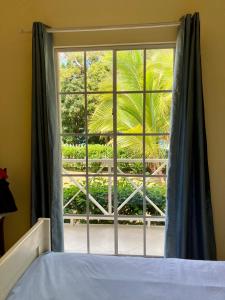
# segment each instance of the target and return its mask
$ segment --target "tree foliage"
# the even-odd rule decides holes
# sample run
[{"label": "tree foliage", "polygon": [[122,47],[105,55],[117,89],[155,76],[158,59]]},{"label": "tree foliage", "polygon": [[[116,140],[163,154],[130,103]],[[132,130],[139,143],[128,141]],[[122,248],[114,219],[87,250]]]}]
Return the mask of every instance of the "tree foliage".
[{"label": "tree foliage", "polygon": [[[147,133],[158,133],[169,132],[169,127],[171,100],[171,93],[157,92],[172,89],[172,79],[173,51],[170,49],[153,49],[147,50],[146,71],[146,90],[152,91],[146,94],[146,108],[143,107],[143,95],[140,93],[133,93],[119,94],[117,97],[117,131],[125,133],[141,133],[143,130],[143,111],[145,111],[146,121],[145,129]],[[87,90],[93,92],[104,91],[108,92],[112,91],[112,51],[92,51],[87,52],[86,67],[84,65],[84,52],[65,52],[61,54],[60,61],[60,91],[64,93],[83,92],[85,83],[85,67],[86,69],[86,78]],[[143,50],[130,50],[128,51],[118,51],[117,56],[117,91],[142,91],[144,86]],[[113,108],[113,98],[111,93],[104,94],[88,94],[88,129],[90,133],[104,133],[112,132],[113,128],[112,112]],[[80,133],[85,131],[85,123],[84,108],[85,102],[84,95],[61,94],[61,108],[62,128],[63,132],[70,133]],[[146,151],[150,157],[164,157],[168,146],[168,136],[146,137]],[[142,137],[138,136],[120,136],[118,139],[118,145],[127,148],[134,147],[142,152]],[[62,142],[73,144],[81,144],[85,142],[83,138],[69,136],[65,136]],[[99,137],[94,137],[89,141],[99,142]]]},{"label": "tree foliage", "polygon": [[[85,99],[83,94],[74,94],[72,93],[84,92],[85,82],[84,52],[64,52],[60,54],[59,65],[60,90],[61,94],[60,98],[61,108],[62,130],[65,133],[83,133],[85,129]],[[111,80],[108,77],[111,71],[110,60],[106,57],[110,54],[100,51],[93,52],[87,53],[87,62],[86,66],[87,74],[87,90],[93,92],[100,91],[103,78],[107,81],[108,86]],[[89,117],[94,112],[95,108],[101,101],[100,95],[88,95],[88,105],[87,109]],[[77,144],[84,142],[84,139],[71,136],[67,136],[63,138],[63,143]]]},{"label": "tree foliage", "polygon": [[[146,90],[153,92],[146,94],[146,105],[145,109],[146,119],[146,133],[158,133],[169,132],[169,128],[171,101],[171,93],[158,93],[157,91],[171,90],[172,86],[172,71],[173,54],[172,50],[163,49],[161,50],[152,50],[148,51],[146,71]],[[125,133],[139,133],[143,132],[143,95],[139,93],[127,93],[125,94],[119,94],[117,98],[117,131]],[[118,83],[117,87],[119,91],[139,91],[143,90],[143,52],[138,50],[131,51],[121,51],[117,60],[118,76]],[[98,129],[101,133],[110,132],[112,129],[111,121],[112,117],[112,100],[107,94],[96,107],[90,121],[90,130],[94,132]],[[158,157],[164,156],[163,143],[167,149],[168,137],[146,137],[146,150],[149,154]],[[138,147],[142,152],[142,137],[138,136],[124,136],[118,138],[118,144],[124,147]]]}]

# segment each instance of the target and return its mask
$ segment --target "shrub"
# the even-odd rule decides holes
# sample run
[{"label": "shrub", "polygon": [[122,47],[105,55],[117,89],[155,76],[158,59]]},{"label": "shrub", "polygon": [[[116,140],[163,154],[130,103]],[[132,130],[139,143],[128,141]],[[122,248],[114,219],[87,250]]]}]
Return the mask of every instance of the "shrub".
[{"label": "shrub", "polygon": [[[99,159],[108,158],[113,158],[113,149],[111,145],[105,144],[88,144],[88,155],[91,160],[95,158]],[[85,159],[86,153],[86,149],[85,145],[75,145],[77,146],[65,144],[62,147],[62,154],[63,158],[67,158],[70,159],[74,158],[79,159]],[[142,163],[137,162],[135,163],[120,163],[119,167],[123,172],[138,173],[142,172]],[[141,158],[141,154],[139,152],[129,149],[122,148],[118,148],[118,158]],[[65,169],[76,171],[85,171],[84,163],[64,163],[63,165]],[[92,163],[90,167],[90,172],[95,172],[99,170],[101,163]]]},{"label": "shrub", "polygon": [[[108,202],[108,183],[107,179],[100,177],[102,178],[94,178],[90,181],[89,186],[89,191],[92,196],[107,210]],[[146,191],[146,195],[163,211],[165,211],[166,201],[166,188],[164,183],[152,183],[147,186]],[[141,215],[142,213],[143,198],[141,194],[137,192],[133,198],[120,210],[120,214],[127,215]],[[84,193],[80,192],[72,202],[65,208],[64,213],[67,214],[86,214],[86,196]],[[131,184],[124,179],[120,179],[118,182],[118,207],[134,190]],[[79,188],[73,185],[69,185],[66,187],[64,187],[64,204],[76,194],[79,190]],[[90,214],[101,214],[101,212],[90,200],[89,204]],[[159,214],[147,201],[146,209],[147,213],[155,215]],[[113,194],[112,196],[112,206],[113,204]]]}]

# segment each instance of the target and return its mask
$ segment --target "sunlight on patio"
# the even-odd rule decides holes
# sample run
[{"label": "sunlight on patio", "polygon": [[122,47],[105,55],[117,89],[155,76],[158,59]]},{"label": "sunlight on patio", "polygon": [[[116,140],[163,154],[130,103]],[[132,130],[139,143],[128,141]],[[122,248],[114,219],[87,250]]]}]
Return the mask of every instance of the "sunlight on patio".
[{"label": "sunlight on patio", "polygon": [[[118,242],[119,254],[130,255],[143,255],[143,225],[118,225]],[[114,254],[114,232],[113,225],[99,224],[90,224],[90,252],[100,254]],[[85,224],[78,224],[72,225],[68,224],[64,224],[64,229],[65,251],[81,253],[85,253],[87,250],[86,246],[87,232],[86,233],[87,227]],[[164,226],[155,226],[146,227],[146,249],[147,255],[159,256],[163,256],[164,240]]]}]

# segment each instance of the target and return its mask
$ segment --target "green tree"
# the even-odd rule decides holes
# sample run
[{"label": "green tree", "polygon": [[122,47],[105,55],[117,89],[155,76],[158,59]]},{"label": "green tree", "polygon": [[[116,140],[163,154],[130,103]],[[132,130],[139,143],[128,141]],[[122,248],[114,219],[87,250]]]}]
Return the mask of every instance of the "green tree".
[{"label": "green tree", "polygon": [[[147,50],[146,75],[146,91],[170,90],[172,87],[173,59],[173,51],[170,49],[157,50]],[[117,87],[118,91],[138,91],[143,90],[143,51],[137,50],[123,51],[118,52],[117,61]],[[141,133],[143,129],[143,98],[142,94],[128,93],[126,94],[119,94],[117,98],[117,131],[125,133]],[[146,119],[146,133],[161,133],[169,131],[169,125],[171,102],[171,93],[160,93],[146,93],[146,105],[145,109]],[[97,131],[103,133],[112,131],[112,114],[113,104],[111,95],[105,95],[97,105],[90,119],[90,131],[95,132]],[[161,137],[146,137],[146,151],[149,156],[164,157],[168,140],[167,136]],[[142,151],[142,137],[138,136],[121,136],[117,138],[119,146],[128,148],[133,147]],[[101,86],[107,85],[107,81],[103,81]]]},{"label": "green tree", "polygon": [[[61,94],[60,96],[62,131],[65,133],[83,133],[85,128],[85,102],[84,95],[80,94],[70,94],[75,93],[84,92],[85,76],[84,56],[84,52],[64,52],[60,53],[59,62],[59,80],[60,78],[59,86]],[[104,85],[110,85],[110,80],[109,75],[112,69],[111,65],[112,63],[109,58],[111,52],[107,51],[92,51],[87,53],[86,65],[87,75],[87,91],[99,91],[103,78],[108,82]],[[88,105],[87,110],[89,116],[93,113],[97,104],[101,101],[101,95],[88,95]],[[68,136],[63,136],[63,143],[74,144],[80,144],[84,142],[84,139],[80,137]]]}]

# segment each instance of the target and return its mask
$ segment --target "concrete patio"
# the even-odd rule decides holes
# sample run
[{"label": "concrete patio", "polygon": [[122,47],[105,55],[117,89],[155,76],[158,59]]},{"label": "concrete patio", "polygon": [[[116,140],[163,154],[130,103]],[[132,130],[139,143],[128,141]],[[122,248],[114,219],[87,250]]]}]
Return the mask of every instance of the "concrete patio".
[{"label": "concrete patio", "polygon": [[[124,225],[120,224],[118,227],[118,244],[119,254],[136,255],[143,255],[143,225]],[[90,224],[90,252],[98,254],[114,254],[114,230],[113,225],[103,224]],[[64,231],[65,251],[71,252],[86,253],[87,249],[87,230],[87,226],[84,224],[64,224]],[[147,255],[163,256],[164,240],[164,226],[155,226],[146,227],[146,249]]]}]

